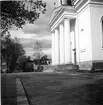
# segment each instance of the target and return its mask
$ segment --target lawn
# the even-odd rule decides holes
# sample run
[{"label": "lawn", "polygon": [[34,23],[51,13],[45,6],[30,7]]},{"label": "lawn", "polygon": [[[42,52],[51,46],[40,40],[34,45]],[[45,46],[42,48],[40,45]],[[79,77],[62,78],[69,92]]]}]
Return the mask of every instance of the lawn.
[{"label": "lawn", "polygon": [[21,78],[21,80],[25,89],[27,96],[30,105],[103,105],[103,72],[101,75],[100,73],[96,74],[97,73],[91,74],[88,73],[84,74],[79,74],[77,73],[76,75],[70,74],[51,73],[23,73],[19,74],[20,73],[16,74],[2,75],[2,92],[1,90],[2,96],[2,105],[17,105],[17,103],[16,96],[17,98],[16,89],[16,81],[15,83],[16,78]]}]

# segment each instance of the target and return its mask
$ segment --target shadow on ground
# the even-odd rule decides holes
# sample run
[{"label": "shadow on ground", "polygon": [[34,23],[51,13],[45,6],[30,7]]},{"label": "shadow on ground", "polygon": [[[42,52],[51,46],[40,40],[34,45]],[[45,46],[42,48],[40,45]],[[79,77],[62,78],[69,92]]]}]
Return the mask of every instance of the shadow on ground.
[{"label": "shadow on ground", "polygon": [[12,79],[8,78],[6,75],[2,77],[1,80],[1,104],[4,105],[17,105],[17,99],[16,96],[17,98],[16,87],[16,79]]},{"label": "shadow on ground", "polygon": [[56,73],[52,74],[46,73],[24,73],[26,74],[21,74],[3,75],[2,78],[2,105],[17,105],[16,94],[17,96],[16,89],[16,78],[21,78],[22,82],[26,92],[28,100],[30,101],[29,104],[32,105],[103,105],[103,74],[80,74],[76,75],[68,74],[60,74]]}]

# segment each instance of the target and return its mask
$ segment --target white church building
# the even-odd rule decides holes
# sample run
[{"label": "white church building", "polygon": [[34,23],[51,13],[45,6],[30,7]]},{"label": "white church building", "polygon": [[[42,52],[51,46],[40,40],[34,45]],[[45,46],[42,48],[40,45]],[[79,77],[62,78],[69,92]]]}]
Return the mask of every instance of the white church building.
[{"label": "white church building", "polygon": [[103,69],[103,0],[61,0],[59,6],[54,8],[51,19],[50,20],[49,25],[51,29],[52,35],[52,65],[62,65],[71,64],[78,65],[81,70],[96,70]]}]

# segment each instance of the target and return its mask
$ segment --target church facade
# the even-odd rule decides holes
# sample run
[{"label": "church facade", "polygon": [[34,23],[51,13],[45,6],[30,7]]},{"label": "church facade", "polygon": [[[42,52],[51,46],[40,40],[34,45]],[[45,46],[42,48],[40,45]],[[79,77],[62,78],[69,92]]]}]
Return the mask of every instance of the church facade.
[{"label": "church facade", "polygon": [[103,69],[103,0],[61,0],[61,5],[57,7],[53,10],[53,12],[49,25],[51,29],[52,35],[52,65],[62,65],[71,64],[78,65],[81,70],[98,70]]}]

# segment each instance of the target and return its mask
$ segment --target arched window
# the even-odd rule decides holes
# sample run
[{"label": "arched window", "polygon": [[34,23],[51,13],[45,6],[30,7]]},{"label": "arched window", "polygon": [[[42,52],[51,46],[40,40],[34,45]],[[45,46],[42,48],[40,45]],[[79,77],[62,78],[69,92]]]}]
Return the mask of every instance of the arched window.
[{"label": "arched window", "polygon": [[101,30],[102,42],[102,50],[103,48],[103,17],[102,15],[101,22]]}]

